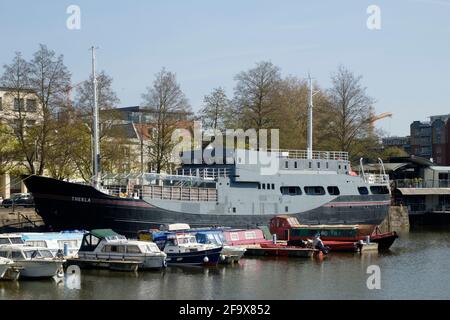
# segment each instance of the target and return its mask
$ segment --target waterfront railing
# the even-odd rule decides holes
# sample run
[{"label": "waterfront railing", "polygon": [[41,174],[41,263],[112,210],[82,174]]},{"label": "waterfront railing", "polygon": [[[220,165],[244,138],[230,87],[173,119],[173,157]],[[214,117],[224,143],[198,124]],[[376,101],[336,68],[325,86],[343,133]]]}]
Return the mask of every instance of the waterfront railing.
[{"label": "waterfront railing", "polygon": [[440,179],[432,180],[433,179],[425,180],[419,179],[415,178],[417,179],[397,179],[393,181],[393,184],[395,188],[450,188],[450,180],[446,179],[444,180]]}]

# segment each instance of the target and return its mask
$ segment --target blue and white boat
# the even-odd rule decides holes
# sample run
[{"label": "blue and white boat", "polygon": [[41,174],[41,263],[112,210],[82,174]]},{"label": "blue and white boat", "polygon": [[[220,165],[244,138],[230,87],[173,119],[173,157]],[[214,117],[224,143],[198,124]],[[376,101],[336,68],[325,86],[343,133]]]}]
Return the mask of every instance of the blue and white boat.
[{"label": "blue and white boat", "polygon": [[222,246],[210,244],[204,244],[197,242],[195,235],[193,233],[185,232],[155,232],[153,235],[153,240],[167,255],[167,264],[170,265],[205,266],[216,266],[220,260],[222,250]]},{"label": "blue and white boat", "polygon": [[37,247],[46,248],[55,256],[60,252],[66,257],[72,257],[76,256],[81,246],[83,237],[86,232],[76,230],[74,231],[51,232],[43,233],[21,233],[22,239],[26,245]]}]

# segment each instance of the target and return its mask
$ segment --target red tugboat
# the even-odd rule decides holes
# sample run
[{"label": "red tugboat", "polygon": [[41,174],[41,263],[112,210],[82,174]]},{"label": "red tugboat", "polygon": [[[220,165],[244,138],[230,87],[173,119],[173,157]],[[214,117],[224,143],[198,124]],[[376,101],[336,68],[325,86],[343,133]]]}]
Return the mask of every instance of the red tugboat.
[{"label": "red tugboat", "polygon": [[357,243],[361,240],[365,241],[369,235],[370,241],[378,244],[378,250],[388,250],[398,236],[396,232],[380,233],[378,228],[368,232],[366,228],[362,228],[358,225],[301,225],[295,217],[282,215],[271,218],[270,227],[270,232],[277,235],[277,239],[282,240],[286,240],[291,245],[295,245],[312,238],[317,234],[320,234],[320,237],[323,241],[324,245],[330,247],[331,251],[354,251],[358,250]]}]

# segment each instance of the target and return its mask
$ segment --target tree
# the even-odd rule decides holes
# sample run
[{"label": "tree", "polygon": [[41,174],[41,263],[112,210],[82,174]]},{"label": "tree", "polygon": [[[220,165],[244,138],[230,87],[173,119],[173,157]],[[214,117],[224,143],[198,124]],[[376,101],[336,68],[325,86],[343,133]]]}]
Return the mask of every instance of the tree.
[{"label": "tree", "polygon": [[[101,170],[105,172],[114,173],[122,173],[126,171],[131,171],[133,167],[131,159],[135,157],[131,149],[131,144],[126,135],[126,131],[119,113],[114,110],[120,102],[120,101],[112,87],[113,79],[102,70],[97,76],[97,92],[99,111],[99,128],[100,156]],[[93,119],[94,95],[91,75],[89,79],[83,82],[77,89],[75,101],[75,106],[81,120],[80,126],[78,129],[78,134],[81,138],[81,144],[74,153],[74,160],[79,171],[84,180],[89,181],[93,175],[92,160],[92,145]]]},{"label": "tree", "polygon": [[168,168],[171,152],[175,144],[171,140],[173,131],[180,122],[189,118],[191,114],[191,108],[185,96],[176,80],[175,74],[163,68],[160,72],[155,75],[155,79],[152,87],[148,87],[146,93],[142,95],[144,101],[143,104],[152,115],[153,127],[152,134],[152,138],[148,146],[148,154],[153,165],[158,173]]},{"label": "tree", "polygon": [[34,92],[32,91],[29,77],[30,73],[30,65],[22,56],[21,52],[16,52],[15,56],[11,64],[4,66],[4,72],[0,80],[1,85],[8,89],[6,97],[10,99],[12,105],[9,109],[5,108],[3,120],[7,126],[3,126],[3,134],[9,136],[9,139],[14,140],[19,151],[17,155],[19,159],[25,161],[28,173],[34,174],[36,172],[35,168],[35,164],[37,149],[37,139],[34,128],[34,125],[30,125],[35,119],[27,112],[26,107],[27,98],[34,97]]},{"label": "tree", "polygon": [[225,123],[228,112],[229,105],[229,101],[226,95],[225,91],[222,87],[214,88],[211,94],[204,96],[204,107],[200,110],[199,114],[203,122],[204,128],[208,129],[221,130],[225,130]]},{"label": "tree", "polygon": [[30,64],[29,77],[30,86],[37,98],[39,106],[38,110],[40,120],[36,122],[36,126],[33,127],[34,134],[37,138],[36,143],[36,148],[39,155],[36,171],[37,175],[42,175],[47,162],[49,150],[52,144],[52,139],[57,137],[57,128],[55,118],[56,114],[64,109],[66,105],[66,93],[70,85],[70,81],[71,75],[67,68],[64,64],[62,55],[56,56],[55,52],[47,48],[46,45],[40,44],[38,51],[34,53],[33,58]]},{"label": "tree", "polygon": [[245,129],[252,128],[257,130],[265,128],[270,128],[274,121],[274,117],[277,111],[276,99],[279,93],[279,85],[281,80],[280,69],[269,62],[262,61],[256,64],[255,68],[240,73],[234,78],[237,82],[234,92],[233,107],[240,120],[239,125]]},{"label": "tree", "polygon": [[397,147],[388,147],[384,149],[381,155],[382,160],[386,161],[390,159],[392,157],[407,157],[408,155],[408,154],[404,149]]},{"label": "tree", "polygon": [[[340,66],[337,72],[331,76],[332,86],[328,91],[330,102],[330,109],[333,120],[329,124],[328,128],[333,134],[329,139],[330,144],[339,150],[351,152],[357,149],[362,149],[357,146],[360,142],[368,139],[374,136],[370,121],[373,115],[373,104],[375,100],[367,95],[365,87],[361,85],[362,76],[356,76],[350,71],[342,66]],[[356,157],[360,154],[352,154]]]},{"label": "tree", "polygon": [[12,129],[8,126],[0,122],[0,175],[4,174],[13,168],[15,160],[17,159],[18,150],[19,148],[18,143],[16,139],[11,139],[11,136],[13,136]]}]

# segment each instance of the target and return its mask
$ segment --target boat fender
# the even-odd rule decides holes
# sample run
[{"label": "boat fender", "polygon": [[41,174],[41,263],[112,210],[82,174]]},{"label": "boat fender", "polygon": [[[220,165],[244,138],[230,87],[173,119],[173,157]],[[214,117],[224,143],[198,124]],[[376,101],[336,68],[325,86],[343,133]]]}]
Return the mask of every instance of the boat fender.
[{"label": "boat fender", "polygon": [[168,260],[164,259],[162,265],[165,269],[167,266],[167,261]]},{"label": "boat fender", "polygon": [[64,277],[64,272],[63,268],[59,268],[61,269],[58,269],[57,276],[58,277]]},{"label": "boat fender", "polygon": [[225,261],[226,258],[224,254],[223,256],[221,253],[220,257],[221,261]]},{"label": "boat fender", "polygon": [[206,255],[203,260],[205,262],[203,263],[208,263],[209,261],[209,259]]}]

